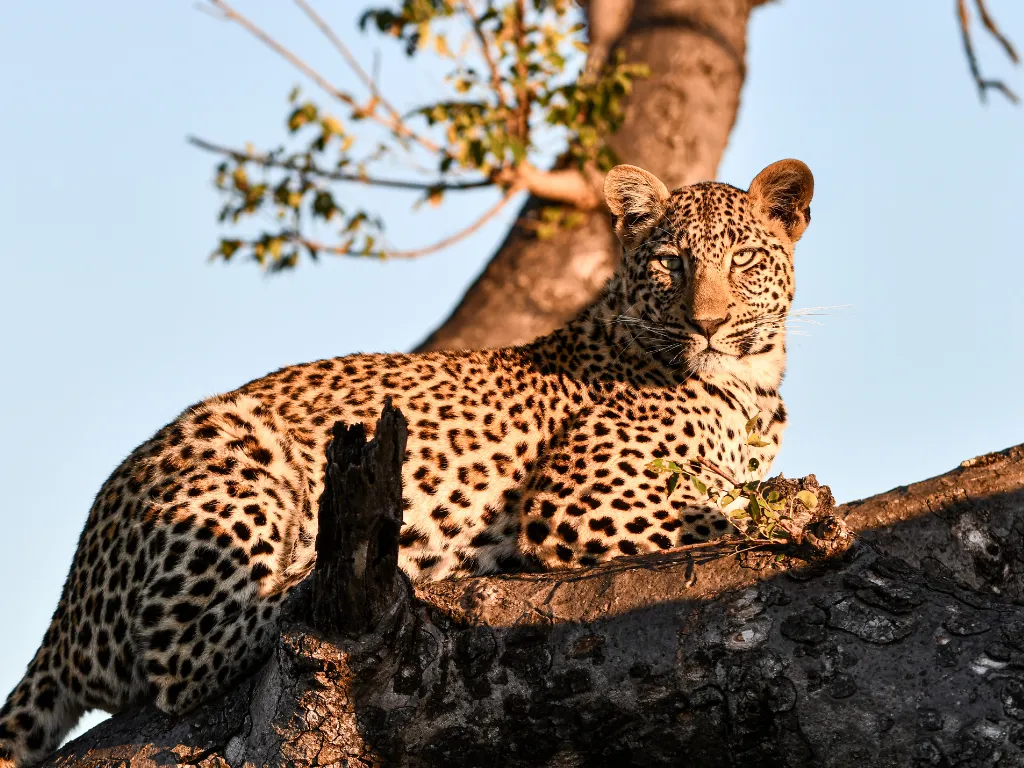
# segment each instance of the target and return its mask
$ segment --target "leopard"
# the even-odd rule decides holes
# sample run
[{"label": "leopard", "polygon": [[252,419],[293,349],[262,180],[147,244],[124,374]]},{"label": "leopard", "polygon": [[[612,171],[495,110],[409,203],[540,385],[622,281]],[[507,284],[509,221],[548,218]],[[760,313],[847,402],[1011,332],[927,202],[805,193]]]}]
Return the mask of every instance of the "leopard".
[{"label": "leopard", "polygon": [[786,364],[786,318],[794,297],[794,247],[809,223],[814,176],[803,162],[787,158],[758,172],[746,191],[721,182],[700,182],[670,191],[655,175],[634,166],[618,165],[607,172],[603,194],[622,256],[600,295],[565,325],[529,343],[492,350],[353,355],[290,366],[192,406],[131,453],[102,485],[88,514],[63,591],[40,647],[0,712],[0,766],[31,766],[53,751],[85,712],[98,709],[113,713],[149,702],[171,716],[183,715],[250,672],[272,649],[284,599],[312,570],[328,442],[335,423],[362,424],[371,437],[387,397],[408,420],[398,564],[413,582],[531,569],[577,568],[711,540],[728,531],[731,524],[692,483],[670,490],[651,464],[658,458],[686,465],[709,486],[723,478],[758,479],[768,471],[779,449],[787,415],[779,391]]}]

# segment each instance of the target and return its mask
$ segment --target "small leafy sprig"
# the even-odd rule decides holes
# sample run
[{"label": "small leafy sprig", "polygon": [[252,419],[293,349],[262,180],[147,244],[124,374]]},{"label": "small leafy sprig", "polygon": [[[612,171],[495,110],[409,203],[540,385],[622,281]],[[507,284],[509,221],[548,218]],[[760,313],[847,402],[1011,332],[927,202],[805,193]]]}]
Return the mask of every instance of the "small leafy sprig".
[{"label": "small leafy sprig", "polygon": [[[645,466],[655,473],[669,475],[666,486],[667,495],[671,496],[681,480],[685,480],[715,508],[720,512],[739,534],[749,543],[774,543],[782,539],[794,542],[800,533],[792,527],[793,519],[791,512],[794,502],[809,511],[816,509],[818,501],[815,494],[807,490],[798,491],[791,500],[758,479],[738,483],[724,471],[705,460],[696,458],[686,462],[686,466],[658,457]],[[758,413],[746,423],[746,446],[763,447],[769,445],[757,431]],[[704,482],[699,475],[706,470],[721,480],[717,487]],[[747,468],[751,474],[756,473],[760,467],[759,459],[752,457],[748,459]]]}]

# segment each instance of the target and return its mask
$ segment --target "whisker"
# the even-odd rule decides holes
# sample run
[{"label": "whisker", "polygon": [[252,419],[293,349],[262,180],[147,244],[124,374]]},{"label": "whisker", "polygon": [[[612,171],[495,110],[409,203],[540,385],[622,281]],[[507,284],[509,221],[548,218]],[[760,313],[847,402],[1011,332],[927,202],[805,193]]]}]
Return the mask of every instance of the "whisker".
[{"label": "whisker", "polygon": [[617,362],[620,357],[635,343],[637,339],[641,337],[641,333],[639,331],[637,334],[633,335],[629,342],[628,342],[614,359],[613,362]]},{"label": "whisker", "polygon": [[651,350],[652,352],[659,353],[664,351],[671,350],[678,347],[682,350],[683,344],[667,344],[657,347],[653,347]]},{"label": "whisker", "polygon": [[843,305],[836,305],[801,308],[790,310],[789,315],[794,316],[812,315],[817,316],[829,314],[829,310],[840,309],[845,309],[854,306],[848,303]]}]

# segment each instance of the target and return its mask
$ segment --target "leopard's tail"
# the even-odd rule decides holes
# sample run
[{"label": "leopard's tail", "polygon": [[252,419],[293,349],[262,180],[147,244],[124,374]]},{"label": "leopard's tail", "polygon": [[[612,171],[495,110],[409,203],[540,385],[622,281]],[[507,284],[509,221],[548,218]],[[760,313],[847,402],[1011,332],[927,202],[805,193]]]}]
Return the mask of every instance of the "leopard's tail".
[{"label": "leopard's tail", "polygon": [[71,679],[67,674],[61,675],[56,672],[58,655],[63,649],[57,641],[60,620],[55,616],[40,647],[22,679],[13,690],[0,710],[0,768],[23,768],[36,764],[56,749],[67,734],[77,723],[85,711],[80,694],[70,689]]}]

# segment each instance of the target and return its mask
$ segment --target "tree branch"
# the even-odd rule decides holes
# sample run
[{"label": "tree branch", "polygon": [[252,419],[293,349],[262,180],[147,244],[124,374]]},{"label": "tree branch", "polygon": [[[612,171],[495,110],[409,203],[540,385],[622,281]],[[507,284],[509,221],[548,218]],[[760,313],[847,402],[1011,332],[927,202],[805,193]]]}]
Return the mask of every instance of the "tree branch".
[{"label": "tree branch", "polygon": [[392,605],[366,634],[345,637],[309,626],[315,601],[304,583],[286,601],[282,633],[267,663],[231,691],[183,717],[166,717],[151,707],[116,715],[46,760],[44,768],[61,766],[244,765],[477,766],[643,765],[658,768],[687,764],[835,768],[907,765],[964,766],[1019,765],[1024,758],[1024,446],[972,460],[954,472],[834,511],[860,526],[863,538],[842,556],[796,567],[750,552],[688,550],[615,560],[591,569],[448,580],[397,590]]},{"label": "tree branch", "polygon": [[525,161],[512,168],[497,173],[497,180],[504,183],[519,185],[537,197],[553,202],[568,204],[581,211],[595,210],[603,204],[601,189],[603,174],[591,169],[582,172],[574,168],[545,170],[541,170]]},{"label": "tree branch", "polygon": [[[999,90],[1010,101],[1016,105],[1019,101],[1017,95],[1000,79],[983,79],[974,49],[969,28],[970,18],[966,0],[957,0],[958,18],[965,52],[971,73],[979,92],[979,98],[983,103],[987,101],[987,93],[989,89]],[[984,0],[976,0],[976,4],[979,10],[984,25],[1003,47],[1013,62],[1018,63],[1018,57],[1012,46],[999,30],[985,7]]]},{"label": "tree branch", "polygon": [[610,53],[625,33],[632,18],[635,6],[635,0],[587,0],[584,4],[587,14],[587,25],[589,42],[584,72],[587,77],[595,79],[608,60]]},{"label": "tree branch", "polygon": [[460,191],[480,189],[495,185],[492,180],[484,179],[468,182],[421,182],[408,180],[371,177],[365,174],[349,173],[324,169],[309,161],[301,163],[294,159],[279,159],[269,154],[251,152],[213,143],[191,135],[186,141],[203,150],[231,157],[238,161],[250,162],[268,168],[277,168],[315,176],[327,180],[357,183],[375,186],[416,191]]},{"label": "tree branch", "polygon": [[474,12],[469,0],[463,0],[461,6],[468,19],[479,44],[481,52],[491,74],[491,86],[496,96],[499,106],[507,110],[508,106],[504,96],[503,81],[500,71],[492,55],[489,44],[483,31],[479,18]]},{"label": "tree branch", "polygon": [[348,173],[323,169],[310,162],[299,162],[294,159],[278,159],[269,154],[252,152],[213,143],[191,135],[186,141],[200,149],[269,168],[277,168],[312,175],[328,180],[415,191],[461,191],[476,190],[497,185],[525,190],[545,200],[567,204],[582,211],[593,210],[603,204],[599,186],[603,176],[595,171],[582,172],[576,169],[541,170],[527,162],[496,172],[493,179],[482,179],[465,182],[420,182],[408,180],[372,177],[364,174]]},{"label": "tree branch", "polygon": [[983,24],[993,37],[1000,43],[1007,55],[1014,64],[1020,64],[1020,59],[1012,43],[1002,33],[987,10],[986,0],[976,0],[976,4]]},{"label": "tree branch", "polygon": [[528,84],[528,64],[525,56],[526,36],[525,32],[526,16],[526,7],[525,0],[517,0],[517,13],[515,33],[517,51],[515,67],[520,83],[516,90],[517,100],[517,114],[518,120],[517,133],[518,137],[525,145],[529,136],[529,119],[532,97]]}]

